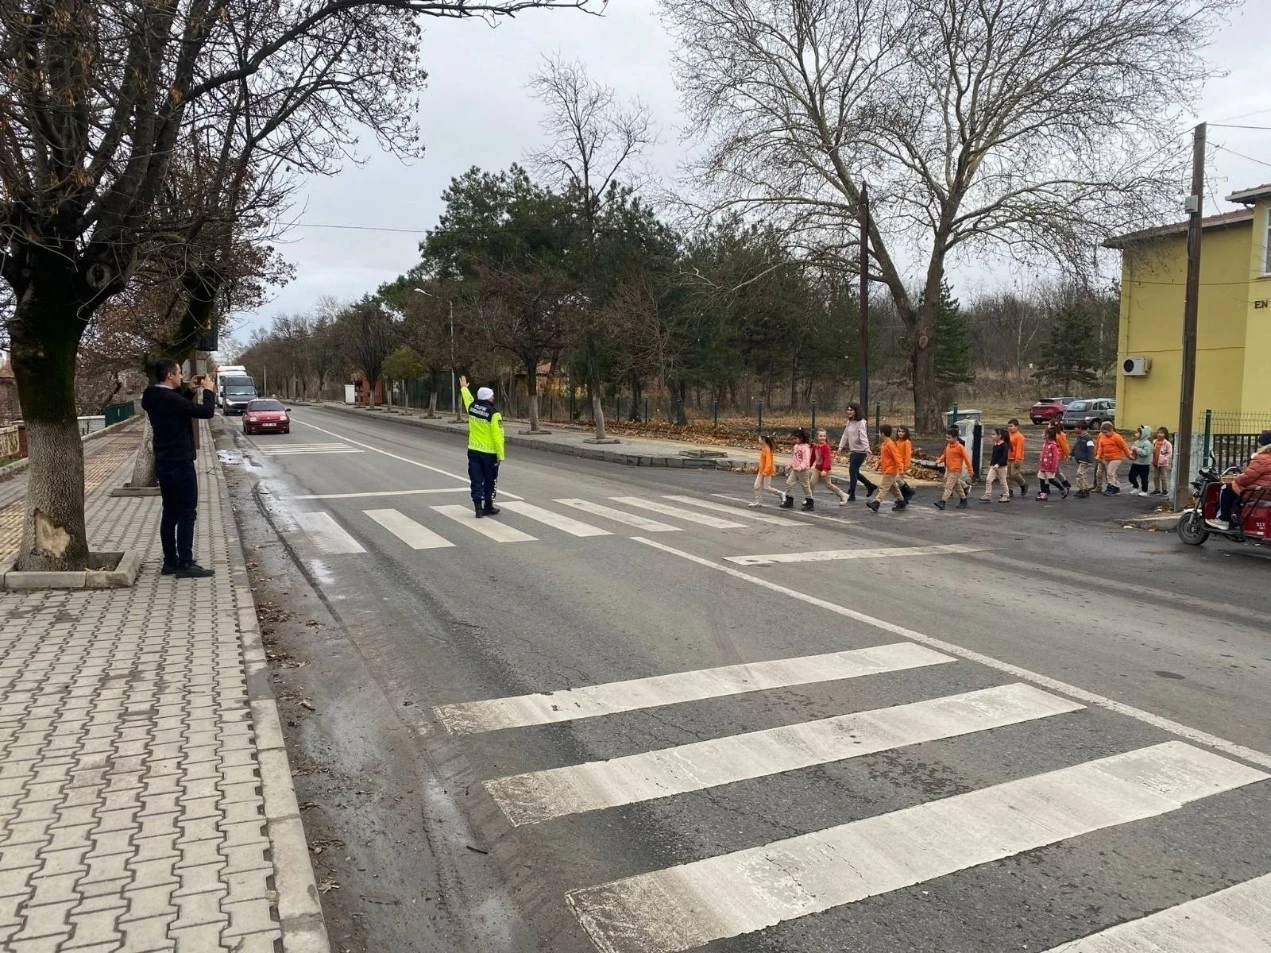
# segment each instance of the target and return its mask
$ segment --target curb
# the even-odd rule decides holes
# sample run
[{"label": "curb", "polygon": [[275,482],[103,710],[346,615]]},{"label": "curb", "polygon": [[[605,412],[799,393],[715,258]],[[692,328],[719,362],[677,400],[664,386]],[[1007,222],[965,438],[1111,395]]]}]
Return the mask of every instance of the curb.
[{"label": "curb", "polygon": [[273,695],[244,554],[223,469],[218,460],[208,457],[209,467],[222,492],[221,518],[225,529],[230,573],[240,606],[239,618],[248,696],[256,742],[266,827],[274,865],[276,901],[283,953],[330,953],[330,946],[289,765],[277,704]]},{"label": "curb", "polygon": [[[699,459],[685,456],[648,453],[632,449],[604,449],[600,446],[580,446],[571,444],[545,443],[530,437],[514,434],[505,434],[506,445],[631,466],[669,468],[731,470],[736,465],[747,461],[727,457]],[[466,429],[452,423],[439,423],[424,419],[393,413],[381,412],[372,419],[388,421],[438,432],[466,435]],[[307,403],[297,401],[291,403],[358,416],[370,417],[373,412],[351,408],[346,405],[322,403]]]}]

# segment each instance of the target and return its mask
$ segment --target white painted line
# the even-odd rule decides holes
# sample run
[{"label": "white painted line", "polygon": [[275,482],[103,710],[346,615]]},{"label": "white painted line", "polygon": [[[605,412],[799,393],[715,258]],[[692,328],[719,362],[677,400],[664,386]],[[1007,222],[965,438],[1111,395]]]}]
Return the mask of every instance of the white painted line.
[{"label": "white painted line", "polygon": [[382,526],[412,549],[421,550],[453,547],[454,544],[438,534],[394,509],[363,510],[364,514]]},{"label": "white painted line", "polygon": [[294,495],[291,499],[302,500],[319,500],[348,499],[437,494],[468,493],[468,487],[449,487],[445,488],[381,491],[355,492],[346,493]]},{"label": "white painted line", "polygon": [[628,513],[600,504],[580,499],[558,499],[553,502],[573,507],[589,514],[603,517],[619,523],[632,526],[647,532],[679,532],[680,528],[642,516]]},{"label": "white painted line", "polygon": [[[821,512],[811,512],[798,509],[787,510],[787,520],[792,523],[802,523],[805,518],[811,518],[825,521],[838,526],[853,525],[855,521],[825,514]],[[714,497],[744,504],[749,503],[750,499],[715,492]],[[853,512],[850,506],[841,508],[836,506],[831,511],[846,512]]]},{"label": "white painted line", "polygon": [[932,648],[985,666],[1092,705],[1132,718],[1188,740],[1271,769],[1271,754],[1237,744],[1209,733],[1061,681],[899,625],[796,590],[646,538],[632,537],[635,541],[755,585]]},{"label": "white painted line", "polygon": [[499,517],[487,517],[480,519],[475,518],[473,507],[461,505],[432,506],[434,511],[453,520],[467,528],[496,542],[502,543],[534,541],[536,538],[499,521]]},{"label": "white painted line", "polygon": [[1046,953],[1236,953],[1271,953],[1271,875],[1266,875],[1164,910],[1140,919],[1123,923],[1092,935],[1054,947]]},{"label": "white painted line", "polygon": [[[293,422],[344,441],[348,443],[380,454],[395,460],[440,474],[467,484],[470,482],[468,476],[459,474],[426,464],[419,461],[395,454],[372,445],[363,443],[317,426],[294,418]],[[501,490],[500,499],[521,499],[517,495]]]},{"label": "white painted line", "polygon": [[690,522],[718,529],[745,528],[744,524],[727,520],[658,502],[646,500],[638,497],[611,497],[612,501],[625,505],[648,510]]},{"label": "white painted line", "polygon": [[325,454],[359,454],[364,452],[363,450],[354,448],[330,448],[328,449],[288,450],[279,449],[269,450],[263,450],[262,452],[270,456],[304,455]]},{"label": "white painted line", "polygon": [[566,815],[656,799],[861,756],[923,742],[953,737],[1081,710],[1084,706],[1020,682],[936,699],[743,734],[602,761],[519,775],[486,782],[485,786],[513,825],[535,823]]},{"label": "white painted line", "polygon": [[764,845],[572,892],[566,898],[594,942],[604,953],[671,953],[761,929],[1096,831],[1164,814],[1196,800],[1267,779],[1262,772],[1175,740]]},{"label": "white painted line", "polygon": [[295,513],[296,522],[305,532],[319,551],[327,555],[362,553],[366,550],[325,511],[312,511]]},{"label": "white painted line", "polygon": [[447,705],[434,708],[435,713],[451,732],[458,734],[553,723],[784,687],[845,679],[951,662],[952,658],[907,642],[826,654],[702,669],[543,693]]},{"label": "white painted line", "polygon": [[777,563],[793,563],[895,557],[914,557],[981,552],[984,548],[953,544],[908,547],[864,548],[844,550],[811,551],[777,554],[734,556],[724,557],[727,561],[742,565],[767,565]]},{"label": "white painted line", "polygon": [[500,507],[577,537],[611,536],[609,531],[575,519],[566,515],[560,514],[530,503],[519,501],[500,501]]},{"label": "white painted line", "polygon": [[797,521],[750,510],[716,503],[685,495],[664,495],[664,499],[670,500],[705,509],[728,514],[736,518],[750,520],[767,524],[798,528],[801,524]]}]

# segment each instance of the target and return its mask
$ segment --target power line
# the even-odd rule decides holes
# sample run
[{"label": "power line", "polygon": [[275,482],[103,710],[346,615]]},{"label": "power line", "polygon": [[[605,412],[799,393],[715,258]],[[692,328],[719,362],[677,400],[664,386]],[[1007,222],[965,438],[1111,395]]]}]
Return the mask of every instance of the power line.
[{"label": "power line", "polygon": [[1215,144],[1214,148],[1227,152],[1242,159],[1264,166],[1271,168],[1271,162],[1248,156],[1222,145]]},{"label": "power line", "polygon": [[1220,123],[1208,123],[1211,127],[1250,130],[1271,131],[1271,126],[1251,125],[1226,124]]}]

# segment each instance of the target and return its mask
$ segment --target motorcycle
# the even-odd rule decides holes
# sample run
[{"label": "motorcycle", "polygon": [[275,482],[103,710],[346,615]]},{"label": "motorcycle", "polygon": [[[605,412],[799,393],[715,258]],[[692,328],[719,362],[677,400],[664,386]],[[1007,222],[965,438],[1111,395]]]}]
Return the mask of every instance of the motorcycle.
[{"label": "motorcycle", "polygon": [[1220,475],[1211,457],[1192,484],[1195,505],[1181,514],[1177,527],[1177,533],[1181,541],[1189,545],[1202,545],[1212,534],[1235,542],[1262,545],[1271,542],[1271,487],[1253,487],[1243,493],[1238,508],[1238,517],[1232,529],[1219,529],[1209,524],[1208,520],[1217,520],[1219,515],[1219,497],[1226,482],[1241,471],[1237,468],[1229,468]]}]

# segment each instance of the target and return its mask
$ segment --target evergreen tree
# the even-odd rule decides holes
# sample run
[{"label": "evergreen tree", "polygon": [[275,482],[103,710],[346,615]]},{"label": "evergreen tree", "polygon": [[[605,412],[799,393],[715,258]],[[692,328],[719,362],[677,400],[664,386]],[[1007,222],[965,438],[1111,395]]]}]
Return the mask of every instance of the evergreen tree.
[{"label": "evergreen tree", "polygon": [[1096,320],[1088,307],[1077,301],[1069,301],[1057,312],[1052,323],[1050,337],[1041,347],[1040,357],[1037,363],[1038,375],[1042,381],[1057,387],[1065,392],[1070,392],[1074,384],[1090,387],[1097,383],[1099,362]]},{"label": "evergreen tree", "polygon": [[957,384],[969,383],[974,380],[971,361],[971,334],[967,317],[962,311],[959,300],[953,297],[948,282],[944,281],[941,286],[940,305],[936,323],[935,348],[935,380],[937,393],[943,406],[952,402]]}]

